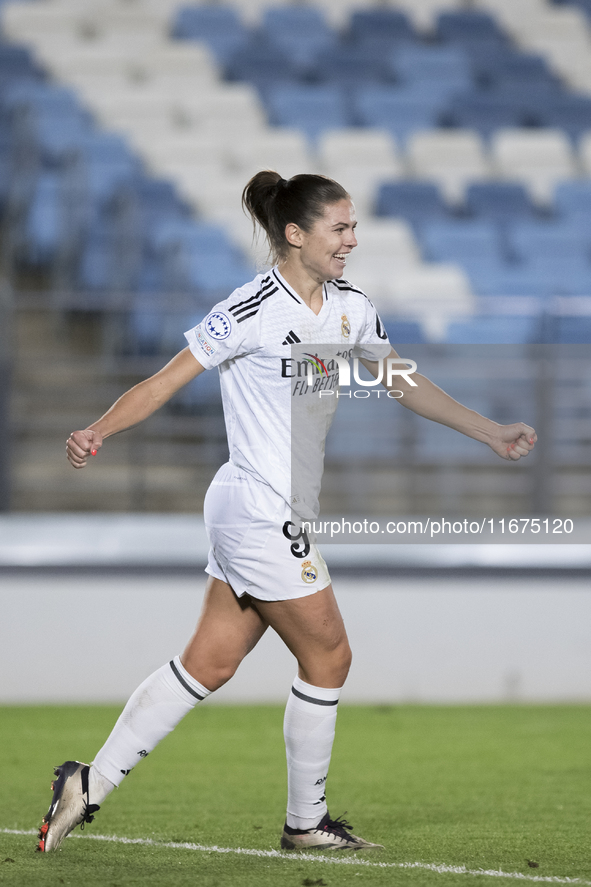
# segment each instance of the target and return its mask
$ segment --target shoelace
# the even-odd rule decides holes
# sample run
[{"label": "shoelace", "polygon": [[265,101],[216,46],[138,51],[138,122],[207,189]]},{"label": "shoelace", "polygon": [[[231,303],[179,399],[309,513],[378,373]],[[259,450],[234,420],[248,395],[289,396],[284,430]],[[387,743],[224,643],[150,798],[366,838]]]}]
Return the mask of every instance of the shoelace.
[{"label": "shoelace", "polygon": [[353,826],[346,821],[345,818],[346,812],[334,820],[329,819],[323,827],[323,831],[333,831],[348,839],[349,837],[346,830],[351,831]]},{"label": "shoelace", "polygon": [[85,823],[91,823],[95,818],[93,814],[99,809],[100,809],[99,805],[93,804],[86,804],[84,815],[83,819],[80,826],[81,830],[84,830]]}]

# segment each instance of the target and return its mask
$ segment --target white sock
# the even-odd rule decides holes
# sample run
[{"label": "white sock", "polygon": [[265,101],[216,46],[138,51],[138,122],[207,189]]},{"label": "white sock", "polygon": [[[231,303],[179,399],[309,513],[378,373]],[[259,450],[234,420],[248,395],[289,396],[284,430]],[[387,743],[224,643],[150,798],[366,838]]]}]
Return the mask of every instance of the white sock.
[{"label": "white sock", "polygon": [[89,782],[88,786],[89,804],[96,804],[100,806],[111,791],[115,788],[114,784],[100,773],[94,765],[91,765],[89,773]]},{"label": "white sock", "polygon": [[[95,757],[91,771],[95,768],[101,776],[117,787],[131,769],[155,747],[180,721],[196,704],[211,693],[186,671],[177,656],[170,662],[163,666],[147,678],[132,694],[106,742]],[[101,803],[94,799],[89,789],[90,803]]]},{"label": "white sock", "polygon": [[288,774],[287,825],[293,828],[308,829],[317,825],[326,813],[325,787],[333,744],[340,688],[333,689],[321,688],[308,684],[296,677],[289,695],[285,713],[284,726]]}]

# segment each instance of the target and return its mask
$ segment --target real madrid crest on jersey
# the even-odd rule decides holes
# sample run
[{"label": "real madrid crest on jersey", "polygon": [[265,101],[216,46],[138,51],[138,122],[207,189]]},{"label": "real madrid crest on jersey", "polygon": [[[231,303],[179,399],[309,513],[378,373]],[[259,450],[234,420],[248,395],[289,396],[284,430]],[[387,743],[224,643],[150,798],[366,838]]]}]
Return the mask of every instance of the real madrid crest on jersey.
[{"label": "real madrid crest on jersey", "polygon": [[318,572],[316,567],[309,561],[305,561],[302,566],[302,570],[301,575],[302,580],[307,583],[312,583],[316,581],[318,577]]},{"label": "real madrid crest on jersey", "polygon": [[348,319],[346,313],[341,316],[342,323],[341,324],[341,332],[344,337],[349,338],[351,331],[351,327]]}]

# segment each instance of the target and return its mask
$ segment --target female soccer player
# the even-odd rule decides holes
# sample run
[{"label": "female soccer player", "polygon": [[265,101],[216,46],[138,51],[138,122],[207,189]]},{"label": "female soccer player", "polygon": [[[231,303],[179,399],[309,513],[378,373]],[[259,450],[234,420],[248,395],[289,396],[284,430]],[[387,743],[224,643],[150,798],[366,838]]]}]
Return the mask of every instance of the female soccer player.
[{"label": "female soccer player", "polygon": [[[326,432],[330,419],[324,404],[336,398],[303,398],[308,449],[303,460],[312,473],[299,487],[298,471],[292,483],[291,404],[310,393],[295,371],[290,346],[325,342],[373,363],[377,356],[394,355],[372,302],[342,277],[348,256],[357,244],[355,211],[349,195],[339,184],[323,176],[301,175],[285,180],[274,171],[258,172],[243,192],[243,205],[266,233],[276,265],[217,304],[203,321],[185,334],[189,345],[157,374],[130,389],[95,423],[67,438],[67,456],[74,468],[83,468],[108,437],[140,423],[201,372],[218,366],[230,452],[229,462],[218,471],[205,498],[204,514],[210,542],[206,596],[200,620],[183,653],[149,676],[132,695],[106,742],[90,765],[70,760],[56,769],[53,800],[40,831],[38,850],[55,851],[77,823],[90,822],[108,794],[192,708],[231,678],[240,663],[271,625],[297,659],[299,669],[288,698],[284,724],[288,774],[287,816],[281,840],[282,849],[366,849],[378,846],[353,835],[347,822],[330,819],[325,798],[325,787],[334,736],[338,698],[349,669],[351,653],[325,562],[316,546],[297,527],[297,516],[314,513]],[[404,392],[400,403],[419,414],[488,444],[501,458],[514,461],[528,455],[537,439],[533,429],[522,423],[502,426],[459,404],[424,377],[414,374],[415,387],[397,376],[396,388]]]}]

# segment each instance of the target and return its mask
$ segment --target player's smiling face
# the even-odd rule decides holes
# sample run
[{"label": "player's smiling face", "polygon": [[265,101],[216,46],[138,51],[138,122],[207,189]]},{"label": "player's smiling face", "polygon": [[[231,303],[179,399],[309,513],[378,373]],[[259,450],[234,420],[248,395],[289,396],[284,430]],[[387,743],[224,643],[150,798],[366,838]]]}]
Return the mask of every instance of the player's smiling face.
[{"label": "player's smiling face", "polygon": [[347,258],[357,244],[355,229],[357,223],[354,205],[350,199],[343,200],[326,205],[323,216],[317,220],[309,232],[300,231],[301,235],[300,261],[314,280],[321,282],[341,277],[345,268]]}]

